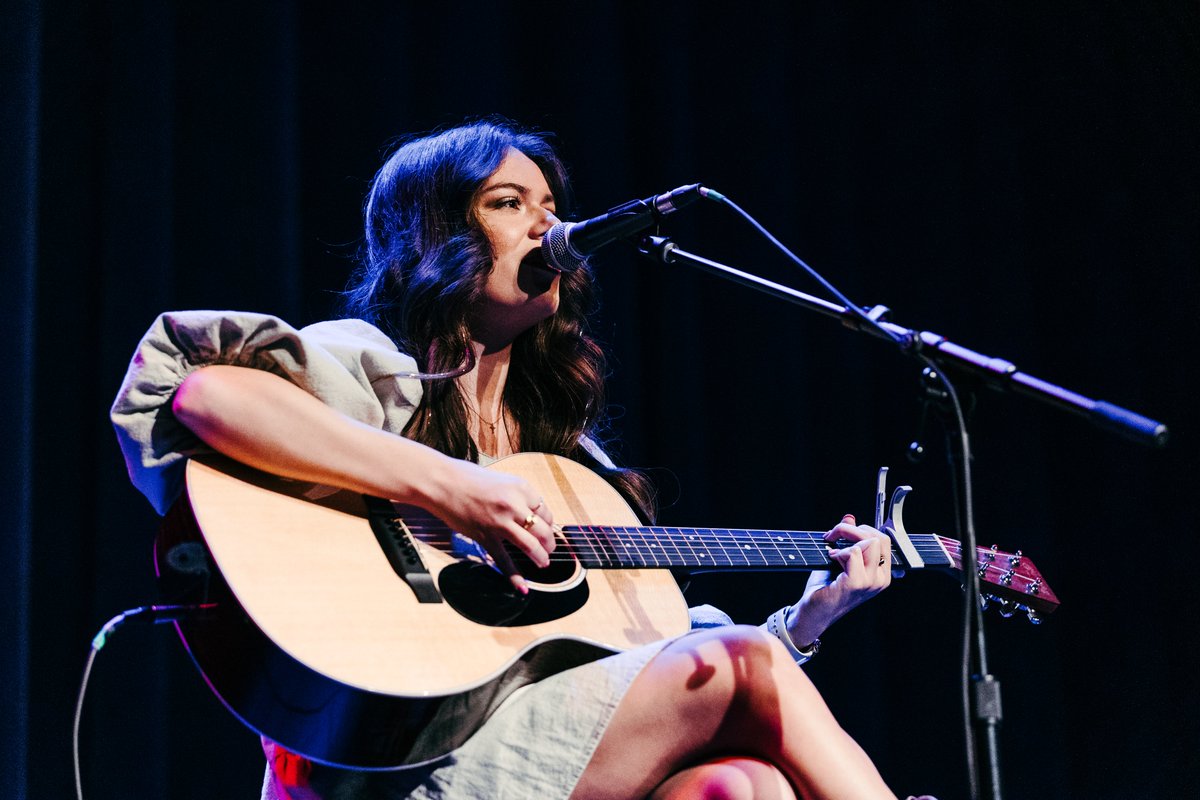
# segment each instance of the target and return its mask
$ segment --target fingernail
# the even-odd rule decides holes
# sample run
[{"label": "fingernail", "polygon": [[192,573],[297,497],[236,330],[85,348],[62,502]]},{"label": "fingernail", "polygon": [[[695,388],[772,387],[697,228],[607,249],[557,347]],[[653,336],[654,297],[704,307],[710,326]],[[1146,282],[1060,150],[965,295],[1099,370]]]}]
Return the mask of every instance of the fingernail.
[{"label": "fingernail", "polygon": [[852,525],[855,521],[855,518],[853,514],[845,514],[843,518],[843,522],[849,521]]}]

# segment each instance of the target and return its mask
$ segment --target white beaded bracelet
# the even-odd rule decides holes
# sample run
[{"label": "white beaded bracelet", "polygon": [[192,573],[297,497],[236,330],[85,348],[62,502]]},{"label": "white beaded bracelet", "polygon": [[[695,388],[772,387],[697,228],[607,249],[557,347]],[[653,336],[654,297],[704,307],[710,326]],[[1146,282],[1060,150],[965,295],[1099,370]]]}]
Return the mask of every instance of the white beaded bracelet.
[{"label": "white beaded bracelet", "polygon": [[802,650],[795,645],[787,629],[786,622],[786,616],[790,606],[786,606],[771,614],[765,624],[765,629],[782,642],[786,649],[797,665],[803,665],[816,655],[820,648],[820,639],[816,639],[806,648]]}]

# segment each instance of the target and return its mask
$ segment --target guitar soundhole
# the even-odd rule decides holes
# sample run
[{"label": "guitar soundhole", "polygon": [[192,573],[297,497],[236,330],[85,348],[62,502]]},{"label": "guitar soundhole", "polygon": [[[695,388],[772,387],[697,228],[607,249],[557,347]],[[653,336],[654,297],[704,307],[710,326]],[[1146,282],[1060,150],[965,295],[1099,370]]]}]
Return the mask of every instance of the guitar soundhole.
[{"label": "guitar soundhole", "polygon": [[578,562],[571,557],[562,555],[562,548],[552,553],[550,566],[541,569],[527,556],[514,548],[508,547],[508,551],[515,567],[528,581],[549,586],[565,583],[575,576],[579,568]]},{"label": "guitar soundhole", "polygon": [[529,604],[529,596],[521,594],[514,589],[510,581],[490,566],[473,560],[464,560],[448,566],[442,570],[438,579],[439,587],[446,602],[465,617],[477,623],[492,626],[505,626],[519,617]]},{"label": "guitar soundhole", "polygon": [[534,624],[561,618],[581,608],[586,604],[589,594],[586,580],[564,592],[541,592],[534,590],[527,595],[522,595],[514,589],[509,579],[487,564],[472,560],[463,560],[447,566],[440,573],[438,580],[439,588],[445,601],[461,615],[479,624],[497,627],[511,627]]}]

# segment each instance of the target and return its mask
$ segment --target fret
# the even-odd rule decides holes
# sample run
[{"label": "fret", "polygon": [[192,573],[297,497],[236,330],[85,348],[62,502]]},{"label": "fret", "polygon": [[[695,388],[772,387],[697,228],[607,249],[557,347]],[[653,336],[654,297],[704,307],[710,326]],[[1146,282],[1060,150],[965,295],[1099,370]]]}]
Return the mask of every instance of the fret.
[{"label": "fret", "polygon": [[563,534],[578,559],[584,566],[592,568],[603,568],[616,566],[615,561],[609,549],[603,546],[608,541],[594,532],[588,527],[573,527],[563,529]]},{"label": "fret", "polygon": [[826,567],[829,563],[825,542],[818,534],[807,532],[793,532],[773,531],[768,534],[773,538],[775,548],[779,553],[782,565],[787,566]]},{"label": "fret", "polygon": [[670,566],[657,535],[655,528],[645,527],[626,527],[620,529],[622,533],[627,536],[632,545],[634,557],[628,566],[637,567],[657,567]]},{"label": "fret", "polygon": [[738,543],[729,532],[723,529],[711,529],[713,541],[723,557],[725,565],[732,566],[746,566],[750,563]]},{"label": "fret", "polygon": [[661,549],[656,537],[652,537],[654,528],[623,528],[621,532],[634,534],[634,540],[637,544],[636,551],[642,558],[640,565],[657,567],[662,566],[668,566],[665,556]]},{"label": "fret", "polygon": [[691,566],[705,565],[711,563],[711,558],[706,550],[698,550],[697,545],[699,541],[694,529],[672,529],[677,532],[676,544],[681,553],[684,565]]},{"label": "fret", "polygon": [[607,551],[611,557],[611,566],[615,568],[627,568],[633,565],[640,565],[644,560],[638,549],[638,542],[628,535],[623,528],[605,526],[593,528],[607,544]]},{"label": "fret", "polygon": [[565,543],[566,552],[583,564],[590,564],[598,560],[598,556],[593,545],[582,531],[574,531],[570,533],[564,531],[563,536]]},{"label": "fret", "polygon": [[[774,563],[778,565],[785,565],[789,562],[781,544],[785,539],[779,532],[774,532],[765,535],[774,553]],[[794,554],[791,555],[794,559]]]},{"label": "fret", "polygon": [[655,539],[655,543],[659,550],[659,555],[667,566],[684,566],[688,563],[684,558],[676,543],[676,529],[657,527],[652,529]]},{"label": "fret", "polygon": [[591,526],[585,529],[585,535],[587,540],[598,560],[595,566],[613,568],[617,567],[621,561],[621,557],[614,547],[614,543],[618,542],[601,527]]},{"label": "fret", "polygon": [[683,548],[689,543],[684,540],[683,530],[679,528],[661,528],[662,532],[671,543],[671,548],[674,552],[671,566],[691,566],[696,563],[696,559],[692,556],[691,552],[685,553]]},{"label": "fret", "polygon": [[770,563],[767,559],[762,546],[762,537],[766,534],[762,531],[729,531],[732,536],[739,541],[742,551],[750,565],[765,566]]},{"label": "fret", "polygon": [[702,565],[712,565],[714,560],[699,535],[697,530],[693,528],[678,528],[678,534],[680,548],[689,565],[695,566]]},{"label": "fret", "polygon": [[945,539],[936,534],[911,534],[910,539],[926,564],[932,566],[952,566],[954,562],[950,548],[957,552],[961,550],[960,542]]},{"label": "fret", "polygon": [[631,535],[629,529],[625,528],[608,529],[616,535],[616,539],[621,543],[622,557],[619,563],[626,567],[635,567],[647,565],[647,553],[642,539],[635,535]]}]

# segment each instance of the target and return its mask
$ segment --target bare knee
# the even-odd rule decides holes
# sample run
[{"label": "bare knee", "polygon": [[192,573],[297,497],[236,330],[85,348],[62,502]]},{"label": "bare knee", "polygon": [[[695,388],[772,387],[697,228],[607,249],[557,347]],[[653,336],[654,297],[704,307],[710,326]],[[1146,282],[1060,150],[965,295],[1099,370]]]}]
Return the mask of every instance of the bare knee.
[{"label": "bare knee", "polygon": [[712,760],[683,770],[666,779],[651,795],[651,800],[795,800],[796,796],[784,775],[773,765],[762,760],[746,757],[729,757]]},{"label": "bare knee", "polygon": [[[663,788],[655,797],[688,797],[689,793],[676,789],[683,780],[667,785],[674,775],[724,754],[737,753],[766,765],[788,757],[787,737],[802,739],[830,733],[832,720],[818,694],[775,638],[752,626],[730,626],[692,633],[673,642],[649,662],[626,693],[578,785],[576,797],[615,798],[644,797]],[[763,797],[791,798],[790,793],[761,794]],[[739,797],[713,793],[696,797]],[[732,781],[740,780],[739,775],[720,773]],[[707,778],[707,773],[691,773],[698,780]],[[735,783],[723,786],[732,792]],[[785,773],[795,779],[794,769]]]},{"label": "bare knee", "polygon": [[782,660],[790,664],[786,651],[776,639],[757,627],[746,625],[733,625],[710,630],[683,638],[675,642],[669,649],[678,652],[686,652],[698,657],[699,661],[717,666],[726,661],[732,668],[731,675],[741,679],[758,677],[770,671]]},{"label": "bare knee", "polygon": [[765,693],[776,699],[784,686],[788,695],[793,697],[812,685],[802,671],[798,669],[780,642],[757,627],[738,625],[716,629],[703,639],[697,636],[695,645],[688,642],[694,637],[685,637],[672,645],[682,653],[687,653],[695,659],[695,668],[687,680],[687,688],[693,690],[701,687],[707,678],[724,678],[733,693],[735,702],[743,702],[751,697]]},{"label": "bare knee", "polygon": [[811,708],[824,709],[824,704],[802,671],[797,668],[778,640],[754,626],[737,625],[695,633],[677,640],[655,659],[645,674],[654,682],[657,696],[672,704],[679,714],[693,715],[692,723],[704,728],[703,720],[727,725],[739,720],[744,724],[752,718],[776,728],[784,703],[803,714]]}]

